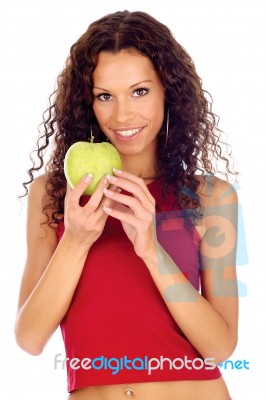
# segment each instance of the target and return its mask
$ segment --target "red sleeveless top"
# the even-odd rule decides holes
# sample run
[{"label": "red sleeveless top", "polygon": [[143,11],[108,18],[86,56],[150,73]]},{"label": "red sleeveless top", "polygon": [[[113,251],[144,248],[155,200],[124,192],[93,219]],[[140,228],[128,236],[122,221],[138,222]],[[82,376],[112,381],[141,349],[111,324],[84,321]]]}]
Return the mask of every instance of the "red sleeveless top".
[{"label": "red sleeveless top", "polygon": [[[221,376],[220,370],[210,361],[204,361],[176,324],[144,263],[135,253],[132,245],[123,230],[121,222],[109,216],[102,234],[90,249],[78,284],[75,291],[69,308],[61,323],[61,329],[65,345],[67,361],[68,388],[69,392],[82,387],[110,384],[121,384],[142,382],[215,379]],[[200,264],[198,251],[200,238],[192,223],[174,203],[175,197],[171,191],[164,200],[162,193],[163,181],[157,180],[147,186],[156,201],[156,226],[158,240],[195,288],[199,289]],[[63,220],[57,228],[58,240],[62,237],[64,230]],[[84,195],[80,201],[83,206],[90,198]]]}]

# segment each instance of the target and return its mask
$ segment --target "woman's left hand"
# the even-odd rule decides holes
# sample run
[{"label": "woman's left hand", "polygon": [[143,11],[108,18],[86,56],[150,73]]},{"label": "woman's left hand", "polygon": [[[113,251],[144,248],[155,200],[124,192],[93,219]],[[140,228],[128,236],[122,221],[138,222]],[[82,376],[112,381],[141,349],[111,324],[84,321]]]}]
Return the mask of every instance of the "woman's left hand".
[{"label": "woman's left hand", "polygon": [[104,211],[111,216],[121,221],[124,230],[129,239],[133,244],[136,254],[143,259],[147,258],[150,253],[155,251],[156,245],[155,209],[155,201],[148,189],[143,179],[124,171],[114,170],[114,176],[107,176],[108,181],[112,184],[123,190],[132,194],[132,196],[119,192],[113,192],[108,189],[104,189],[105,196],[115,201],[115,202],[112,208],[104,207]]}]

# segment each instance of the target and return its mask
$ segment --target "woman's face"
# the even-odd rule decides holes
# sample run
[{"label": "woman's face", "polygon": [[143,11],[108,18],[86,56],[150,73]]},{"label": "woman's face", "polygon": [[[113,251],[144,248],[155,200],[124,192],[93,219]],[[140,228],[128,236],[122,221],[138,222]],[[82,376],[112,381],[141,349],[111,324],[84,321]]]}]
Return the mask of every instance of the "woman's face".
[{"label": "woman's face", "polygon": [[99,125],[101,129],[111,142],[121,154],[127,156],[140,154],[155,156],[156,152],[156,137],[162,125],[164,117],[164,88],[150,60],[146,57],[139,54],[123,50],[116,54],[109,52],[100,52],[97,65],[93,75],[93,109]]}]

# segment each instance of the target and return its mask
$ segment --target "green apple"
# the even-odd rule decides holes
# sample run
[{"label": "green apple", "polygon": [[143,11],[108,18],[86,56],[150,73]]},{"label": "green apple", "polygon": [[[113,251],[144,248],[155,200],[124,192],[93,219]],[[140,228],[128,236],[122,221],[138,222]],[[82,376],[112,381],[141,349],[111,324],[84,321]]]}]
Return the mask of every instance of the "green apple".
[{"label": "green apple", "polygon": [[100,143],[86,142],[81,142],[81,141],[73,144],[67,151],[64,162],[64,171],[68,184],[73,188],[77,185],[81,178],[90,173],[93,175],[93,180],[83,194],[92,195],[101,179],[105,175],[113,175],[113,168],[121,169],[121,160],[118,152],[112,144],[105,142]]}]

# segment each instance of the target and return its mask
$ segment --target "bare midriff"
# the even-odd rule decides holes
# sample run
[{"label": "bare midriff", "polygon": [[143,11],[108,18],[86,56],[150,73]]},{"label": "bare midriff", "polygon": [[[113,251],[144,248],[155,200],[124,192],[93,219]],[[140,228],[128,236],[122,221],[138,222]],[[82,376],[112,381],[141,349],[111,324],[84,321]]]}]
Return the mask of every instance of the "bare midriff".
[{"label": "bare midriff", "polygon": [[93,386],[87,387],[74,391],[69,395],[68,400],[124,400],[128,399],[137,400],[191,400],[230,400],[230,396],[223,378],[204,381],[180,381],[160,382],[124,384],[114,385]]}]

